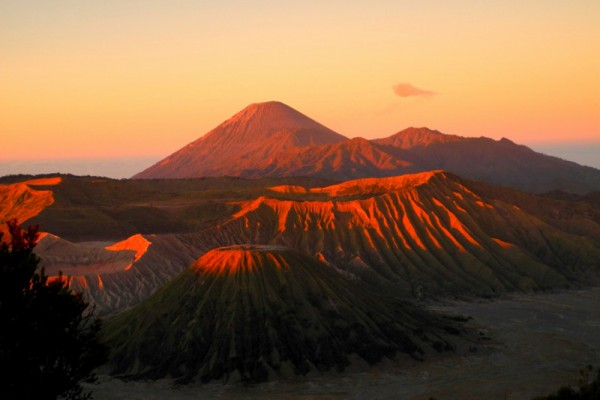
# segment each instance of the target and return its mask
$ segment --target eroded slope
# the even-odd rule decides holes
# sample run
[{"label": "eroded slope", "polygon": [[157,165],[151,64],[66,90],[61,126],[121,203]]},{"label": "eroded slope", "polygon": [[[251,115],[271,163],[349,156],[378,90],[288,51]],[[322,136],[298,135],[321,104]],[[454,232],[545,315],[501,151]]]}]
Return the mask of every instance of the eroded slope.
[{"label": "eroded slope", "polygon": [[109,321],[106,330],[113,348],[112,359],[115,373],[154,378],[171,376],[186,380],[258,381],[332,369],[343,370],[356,355],[370,364],[401,354],[421,358],[426,353],[453,349],[448,340],[448,332],[458,335],[459,331],[449,320],[429,315],[405,302],[381,296],[364,287],[360,287],[315,258],[282,247],[268,246],[233,246],[210,251],[196,261],[190,268],[141,305]]},{"label": "eroded slope", "polygon": [[[286,187],[276,187],[278,198],[262,197],[249,203],[228,222],[210,231],[210,235],[226,241],[284,245],[308,254],[320,256],[332,264],[369,280],[390,282],[418,296],[435,295],[487,295],[516,290],[535,290],[576,285],[589,279],[597,279],[597,270],[600,263],[600,246],[593,239],[562,231],[512,204],[483,196],[472,191],[457,177],[439,171],[392,178],[357,180],[321,189],[307,190],[305,194],[293,189],[294,200],[285,200]],[[328,196],[327,199],[311,199],[311,195]]]}]

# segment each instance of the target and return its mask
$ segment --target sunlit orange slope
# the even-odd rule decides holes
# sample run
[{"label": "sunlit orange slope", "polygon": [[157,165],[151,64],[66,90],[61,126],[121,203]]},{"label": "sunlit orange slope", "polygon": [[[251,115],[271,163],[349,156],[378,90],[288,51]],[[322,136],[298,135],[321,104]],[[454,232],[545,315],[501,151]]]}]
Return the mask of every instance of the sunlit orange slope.
[{"label": "sunlit orange slope", "polygon": [[[509,202],[496,200],[469,188],[470,184],[453,175],[439,171],[397,177],[360,179],[324,188],[301,191],[296,188],[277,187],[273,198],[264,196],[248,203],[227,223],[215,230],[206,232],[207,240],[217,238],[223,243],[254,243],[284,245],[322,258],[328,262],[365,278],[393,282],[414,294],[489,294],[515,290],[533,290],[572,284],[594,278],[600,258],[600,245],[590,237],[580,237],[549,224]],[[599,231],[598,226],[589,221],[589,229]]]},{"label": "sunlit orange slope", "polygon": [[348,139],[282,103],[273,101],[250,105],[200,138],[144,171],[134,176],[134,178],[182,178],[210,176],[238,175],[255,164],[280,152],[294,148],[335,143]]},{"label": "sunlit orange slope", "polygon": [[149,241],[140,234],[136,234],[122,241],[116,243],[112,245],[104,247],[106,250],[115,251],[121,251],[126,250],[135,251],[132,263],[125,267],[125,270],[129,270],[136,261],[137,261],[147,252],[148,248],[152,243]]},{"label": "sunlit orange slope", "polygon": [[0,232],[6,232],[5,222],[9,220],[16,219],[21,224],[37,215],[47,207],[54,203],[54,198],[51,190],[38,190],[31,187],[38,186],[51,186],[60,184],[62,178],[58,177],[47,178],[31,180],[23,182],[10,184],[0,184]]},{"label": "sunlit orange slope", "polygon": [[251,273],[256,273],[263,269],[285,269],[291,267],[284,256],[286,248],[271,246],[242,245],[240,246],[233,246],[226,248],[221,248],[214,250],[208,252],[196,261],[191,267],[192,269],[202,273],[213,275],[231,275]]}]

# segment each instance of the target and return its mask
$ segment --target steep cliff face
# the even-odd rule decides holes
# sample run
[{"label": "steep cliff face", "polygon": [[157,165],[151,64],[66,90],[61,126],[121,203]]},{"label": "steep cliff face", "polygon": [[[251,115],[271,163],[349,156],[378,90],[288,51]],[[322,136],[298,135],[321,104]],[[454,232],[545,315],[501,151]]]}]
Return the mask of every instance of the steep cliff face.
[{"label": "steep cliff face", "polygon": [[186,271],[141,305],[109,321],[106,330],[113,347],[113,364],[115,373],[154,378],[173,376],[185,380],[189,379],[255,382],[298,374],[303,375],[311,371],[343,370],[356,356],[371,364],[400,354],[420,358],[426,353],[452,349],[448,332],[459,333],[455,323],[420,311],[408,303],[380,296],[366,287],[357,285],[317,259],[282,247],[246,245],[220,248],[207,252]]},{"label": "steep cliff face", "polygon": [[212,235],[226,241],[228,237],[243,242],[284,245],[308,254],[317,255],[337,266],[366,279],[391,282],[415,295],[486,295],[515,290],[536,290],[573,285],[595,277],[600,259],[600,247],[595,240],[562,231],[512,204],[475,193],[459,178],[440,171],[390,178],[357,180],[325,188],[308,190],[303,194],[293,193],[294,200],[285,200],[286,188],[276,188],[277,198],[263,197],[249,203],[227,223],[212,231]]}]

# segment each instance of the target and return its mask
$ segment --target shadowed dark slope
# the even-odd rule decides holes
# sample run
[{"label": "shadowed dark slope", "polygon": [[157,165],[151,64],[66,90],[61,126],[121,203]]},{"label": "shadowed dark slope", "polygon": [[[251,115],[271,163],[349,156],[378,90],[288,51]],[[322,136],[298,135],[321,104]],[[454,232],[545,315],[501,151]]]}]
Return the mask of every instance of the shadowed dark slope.
[{"label": "shadowed dark slope", "polygon": [[464,138],[448,135],[439,136],[439,132],[433,131],[437,140],[430,140],[426,143],[412,146],[408,150],[402,142],[394,141],[395,136],[385,139],[375,140],[376,143],[397,146],[400,151],[397,155],[425,170],[442,169],[469,179],[516,188],[532,192],[547,192],[553,190],[560,190],[576,193],[584,193],[600,189],[600,170],[584,166],[568,161],[538,153],[525,146],[516,144],[506,138],[498,141],[483,137],[479,138]]},{"label": "shadowed dark slope", "polygon": [[379,296],[365,287],[358,287],[324,263],[286,248],[269,246],[235,246],[212,250],[200,258],[186,271],[141,305],[108,321],[106,331],[112,345],[114,372],[143,377],[157,378],[167,376],[189,379],[255,382],[298,374],[303,375],[312,370],[344,369],[356,355],[370,364],[401,353],[419,358],[434,349],[438,351],[452,349],[447,340],[448,332],[459,333],[454,324],[447,320],[429,315],[404,302]]},{"label": "shadowed dark slope", "polygon": [[[239,210],[239,204],[267,193],[268,187],[288,183],[283,179],[271,178],[250,180],[233,177],[188,179],[140,180],[120,180],[98,177],[81,177],[69,175],[52,176],[61,183],[51,186],[30,186],[31,197],[9,187],[30,187],[23,183],[16,183],[9,186],[0,183],[0,193],[13,193],[2,198],[0,211],[7,215],[0,215],[0,223],[7,219],[16,218],[29,224],[39,224],[42,229],[68,240],[76,242],[89,241],[118,241],[135,234],[153,234],[197,232],[229,218],[232,214]],[[294,180],[297,184],[309,187],[330,184],[335,181],[313,178],[299,178]],[[45,197],[49,200],[44,204],[40,203]],[[25,177],[13,177],[24,181]],[[15,180],[5,176],[6,181]]]}]

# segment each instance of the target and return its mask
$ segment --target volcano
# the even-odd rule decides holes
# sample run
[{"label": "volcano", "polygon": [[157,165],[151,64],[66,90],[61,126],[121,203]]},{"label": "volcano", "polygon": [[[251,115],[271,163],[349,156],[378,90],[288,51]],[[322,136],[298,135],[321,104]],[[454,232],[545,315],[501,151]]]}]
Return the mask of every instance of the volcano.
[{"label": "volcano", "polygon": [[252,104],[202,137],[138,174],[134,178],[154,179],[232,176],[251,178],[304,176],[340,180],[356,179],[367,177],[382,177],[441,169],[469,179],[540,193],[558,190],[581,194],[600,190],[600,170],[536,152],[525,146],[517,144],[508,139],[495,140],[484,137],[465,137],[447,134],[426,128],[408,128],[388,137],[370,140],[360,138],[348,139],[282,103],[272,102]]},{"label": "volcano", "polygon": [[295,148],[305,148],[311,146],[338,143],[348,139],[333,131],[292,108],[280,102],[269,102],[252,104],[206,134],[163,160],[134,176],[134,178],[185,178],[228,175],[239,176],[247,169],[283,151]]},{"label": "volcano", "polygon": [[106,330],[113,349],[113,372],[133,376],[154,378],[172,376],[184,381],[189,379],[257,382],[275,378],[306,374],[312,371],[342,370],[357,357],[370,364],[402,354],[418,359],[428,353],[452,349],[449,333],[456,335],[460,332],[449,319],[431,315],[393,297],[383,297],[365,287],[359,287],[332,268],[315,258],[304,255],[284,247],[241,245],[214,249],[202,256],[185,271],[144,303],[108,321]]},{"label": "volcano", "polygon": [[[245,244],[284,246],[323,260],[348,274],[399,295],[424,299],[451,297],[493,296],[514,291],[532,291],[597,284],[600,255],[600,211],[592,196],[574,200],[557,199],[462,179],[443,170],[383,178],[367,178],[336,184],[296,178],[252,180],[233,178],[213,178],[190,180],[100,180],[89,177],[65,177],[45,195],[54,200],[41,208],[36,201],[19,203],[19,197],[7,197],[7,218],[24,215],[23,211],[41,213],[28,221],[64,239],[49,236],[41,240],[36,249],[48,274],[57,274],[60,270],[78,278],[73,280],[75,290],[84,290],[99,312],[109,314],[129,308],[145,299],[206,252],[217,247]],[[103,267],[116,261],[115,268]]]},{"label": "volcano", "polygon": [[[600,231],[598,224],[583,218],[578,224],[586,224],[586,232],[579,230],[565,218],[561,222],[547,213],[558,213],[554,206],[544,206],[546,216],[525,210],[513,203],[521,195],[517,190],[494,188],[504,201],[487,196],[480,186],[443,171],[432,171],[395,177],[360,179],[322,188],[275,187],[271,196],[263,196],[249,202],[226,223],[204,233],[205,241],[217,238],[230,244],[237,242],[282,245],[310,255],[318,256],[366,281],[393,285],[393,292],[406,292],[418,298],[474,296],[490,296],[509,291],[528,291],[570,286],[577,287],[581,282],[596,281],[600,256],[600,244],[593,239]],[[542,200],[533,196],[521,205],[530,209],[541,208]]]}]

